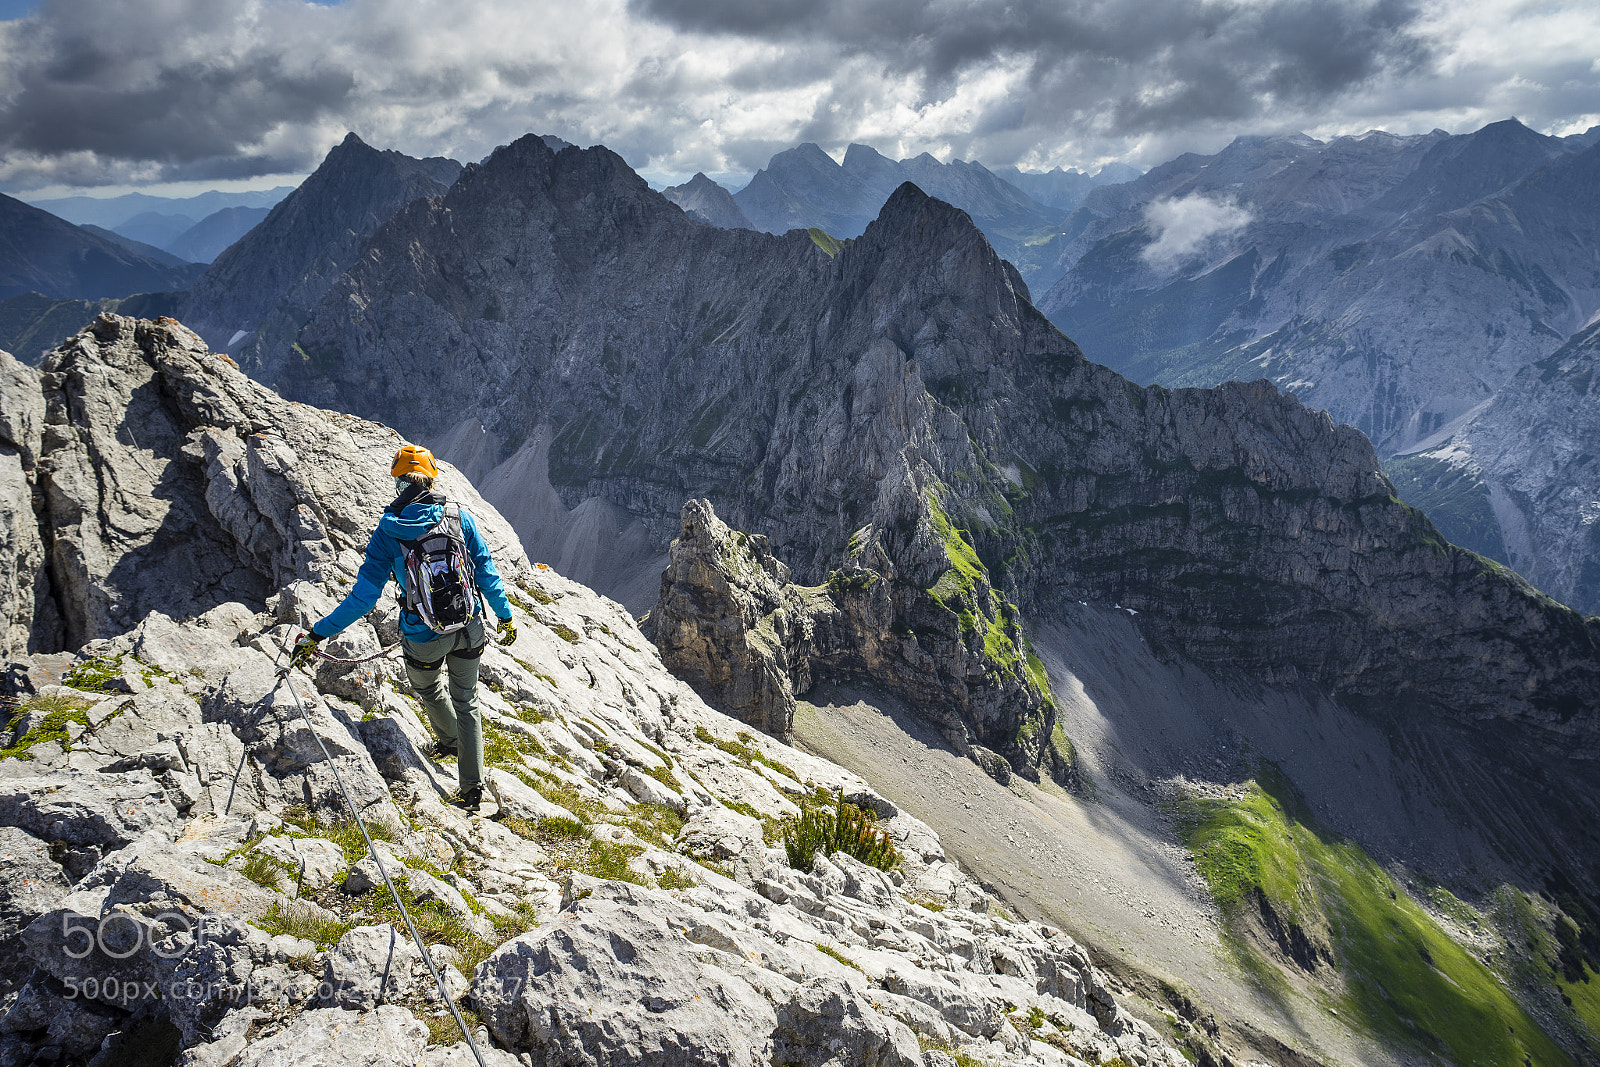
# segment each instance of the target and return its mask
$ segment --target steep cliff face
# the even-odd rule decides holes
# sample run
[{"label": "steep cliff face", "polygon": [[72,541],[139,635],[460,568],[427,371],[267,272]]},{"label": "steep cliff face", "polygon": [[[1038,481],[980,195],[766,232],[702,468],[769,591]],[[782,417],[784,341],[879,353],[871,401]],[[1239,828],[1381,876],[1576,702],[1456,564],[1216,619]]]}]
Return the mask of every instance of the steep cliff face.
[{"label": "steep cliff face", "polygon": [[244,365],[266,377],[274,376],[290,357],[294,334],[324,291],[356,257],[363,241],[402,206],[416,198],[442,194],[459,173],[460,164],[445,158],[415,159],[394,151],[375,151],[352,133],[326,157],[321,166],[242,238],[222,252],[193,284],[187,320],[213,347],[234,352]]},{"label": "steep cliff face", "polygon": [[[875,542],[858,539],[845,563],[820,586],[802,587],[789,582],[789,568],[774,558],[767,537],[729,529],[705,500],[691,500],[682,508],[682,534],[673,541],[658,600],[640,626],[659,648],[666,667],[695,687],[710,704],[781,738],[791,736],[797,697],[818,682],[860,683],[903,699],[936,725],[955,752],[969,757],[1004,784],[1014,768],[1030,780],[1046,775],[1068,785],[1076,782],[1071,746],[1057,724],[1053,697],[1043,666],[1027,645],[1013,606],[992,606],[994,593],[985,584],[971,590],[986,609],[961,615],[965,602],[952,593],[926,592],[905,581]],[[928,539],[939,536],[931,522],[920,532]],[[988,625],[980,636],[976,631],[979,618]]]},{"label": "steep cliff face", "polygon": [[[1600,677],[1599,627],[1491,565],[1444,543],[1424,517],[1395,500],[1365,437],[1261,383],[1202,390],[1143,389],[1090,362],[1029,304],[1015,276],[964,214],[903,185],[863,237],[827,251],[801,232],[781,237],[703,227],[683,218],[605,149],[556,153],[529,137],[470,169],[442,201],[414,203],[375,236],[362,260],[331,290],[300,338],[322,378],[283,382],[297,396],[391,419],[411,434],[442,436],[469,413],[506,467],[524,475],[505,489],[508,505],[533,485],[573,516],[601,505],[665,549],[684,497],[706,496],[732,526],[765,535],[799,582],[817,584],[864,545],[888,561],[925,606],[937,603],[976,656],[993,668],[1024,660],[1025,643],[1003,647],[1013,603],[1037,621],[1068,601],[1091,600],[1136,610],[1141,628],[1171,656],[1286,684],[1308,683],[1363,705],[1378,722],[1447,728],[1462,758],[1518,767],[1514,779],[1550,804],[1548,826],[1532,813],[1519,847],[1571,855],[1597,802],[1594,682]],[[532,537],[529,550],[551,559],[563,542]]]},{"label": "steep cliff face", "polygon": [[1585,612],[1600,612],[1600,462],[1594,446],[1600,435],[1600,323],[1581,331],[1553,354],[1525,368],[1446,440],[1392,463],[1403,496],[1428,510],[1447,537],[1469,544],[1481,538],[1485,553],[1505,561],[1539,588]]}]

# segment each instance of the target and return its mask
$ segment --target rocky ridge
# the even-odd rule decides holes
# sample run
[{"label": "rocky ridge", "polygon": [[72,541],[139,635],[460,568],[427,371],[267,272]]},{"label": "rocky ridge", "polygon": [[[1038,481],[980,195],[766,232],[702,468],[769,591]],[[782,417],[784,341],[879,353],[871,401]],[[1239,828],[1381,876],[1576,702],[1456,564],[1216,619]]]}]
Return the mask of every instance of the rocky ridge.
[{"label": "rocky ridge", "polygon": [[294,333],[329,286],[356,257],[365,238],[405,204],[416,198],[439,195],[454,181],[461,168],[455,161],[443,158],[414,159],[396,151],[372,149],[351,132],[301,185],[272,207],[268,215],[219,255],[192,286],[187,320],[218,351],[230,351],[256,373],[269,377],[298,361],[291,361]]},{"label": "rocky ridge", "polygon": [[[182,326],[106,317],[54,354],[41,377],[7,362],[6,435],[34,445],[23,485],[6,484],[8,530],[25,523],[32,488],[101,487],[72,537],[91,579],[52,585],[57,611],[91,628],[71,653],[10,653],[10,677],[25,698],[0,757],[0,821],[9,863],[0,870],[0,1060],[109,1063],[140,1054],[183,1064],[459,1064],[469,1059],[342,817],[332,770],[337,765],[420,923],[491,1064],[778,1062],[949,1067],[957,1056],[1062,1067],[1107,1060],[1182,1067],[1182,1055],[1118,1003],[1112,984],[1059,930],[1009,919],[946,858],[935,835],[840,768],[740,728],[667,673],[624,609],[524,558],[500,517],[451,469],[447,490],[476,514],[512,587],[520,638],[482,658],[495,818],[472,817],[444,803],[452,773],[422,757],[427,732],[389,659],[273,678],[299,614],[324,612],[354,575],[365,527],[381,506],[392,430],[282,400],[249,380]],[[763,832],[831,791],[873,809],[904,859],[887,874],[839,854],[794,871]],[[159,539],[160,522],[139,527],[123,500],[154,486],[186,540],[205,540],[205,551],[164,560],[133,555]],[[336,656],[369,654],[396,635],[392,604],[329,644]],[[129,398],[156,403],[168,426],[136,445],[119,438],[158,419]],[[21,620],[35,598],[7,589],[7,614]]]},{"label": "rocky ridge", "polygon": [[[862,237],[830,250],[801,232],[780,237],[694,225],[604,149],[553,151],[528,137],[472,167],[442,200],[413,203],[375,235],[366,255],[330,292],[300,337],[326,376],[280,383],[292,395],[390,420],[418,438],[451,441],[464,424],[485,485],[538,555],[560,559],[576,543],[642,543],[653,552],[604,554],[582,576],[612,589],[635,559],[644,571],[679,531],[682,499],[703,496],[732,527],[765,536],[800,585],[820,585],[855,558],[892,561],[897,605],[917,604],[1001,686],[1024,675],[1026,640],[1001,646],[1014,612],[1040,623],[1080,600],[1128,609],[1161,653],[1277,685],[1311,685],[1410,737],[1425,778],[1462,784],[1450,802],[1497,832],[1518,861],[1580,863],[1600,792],[1594,769],[1594,682],[1600,669],[1600,626],[1538,594],[1504,569],[1447,545],[1423,516],[1396,500],[1367,439],[1262,382],[1203,390],[1142,389],[1088,360],[1032,307],[1019,280],[964,214],[903,185]],[[1055,733],[1021,706],[1003,720],[1009,739],[968,726],[985,747],[1013,753],[1027,723],[1037,738]],[[452,411],[432,402],[440,390],[460,399]]]},{"label": "rocky ridge", "polygon": [[792,229],[817,227],[838,239],[861,235],[896,189],[907,181],[967,212],[1004,257],[1016,264],[1030,284],[1045,288],[1059,276],[1059,270],[1041,275],[1037,249],[1050,246],[1040,241],[1056,232],[1067,211],[1041,204],[979,163],[957,160],[944,164],[926,152],[912,159],[892,160],[866,145],[850,144],[841,163],[837,163],[816,144],[807,143],[777,154],[734,197],[754,228],[780,234]]}]

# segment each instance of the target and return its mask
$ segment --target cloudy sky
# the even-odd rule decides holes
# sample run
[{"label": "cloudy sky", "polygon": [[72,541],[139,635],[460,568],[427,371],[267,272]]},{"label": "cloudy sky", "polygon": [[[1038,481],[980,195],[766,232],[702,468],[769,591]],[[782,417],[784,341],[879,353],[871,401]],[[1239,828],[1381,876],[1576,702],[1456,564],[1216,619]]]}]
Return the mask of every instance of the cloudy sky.
[{"label": "cloudy sky", "polygon": [[1577,133],[1600,120],[1600,5],[1591,0],[570,0],[339,0],[0,0],[0,188],[11,192],[187,183],[264,186],[300,177],[349,129],[376,146],[471,161],[525,132],[555,133],[579,144],[605,143],[651,177],[748,176],[778,150],[809,140],[836,154],[855,140],[897,157],[920,152],[1042,169],[1122,160],[1148,166],[1186,150],[1214,151],[1238,134],[1302,129],[1319,136],[1381,128],[1394,132],[1463,131],[1512,115],[1547,133]]}]

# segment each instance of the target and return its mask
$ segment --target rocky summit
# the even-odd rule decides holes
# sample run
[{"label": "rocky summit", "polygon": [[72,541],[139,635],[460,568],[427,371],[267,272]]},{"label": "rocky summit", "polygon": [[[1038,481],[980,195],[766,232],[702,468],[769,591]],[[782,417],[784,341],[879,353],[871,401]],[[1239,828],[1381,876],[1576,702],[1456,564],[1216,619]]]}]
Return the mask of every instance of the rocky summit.
[{"label": "rocky summit", "polygon": [[293,333],[330,284],[354,260],[364,239],[403,205],[417,198],[441,194],[460,173],[460,164],[445,158],[416,159],[392,150],[378,151],[351,134],[330,152],[318,169],[237,242],[222,251],[192,286],[187,320],[213,347],[234,352],[246,366],[268,376],[294,365]]},{"label": "rocky summit", "polygon": [[[446,803],[454,769],[426,758],[427,730],[389,657],[275,675],[300,618],[325,612],[353,579],[365,533],[386,498],[393,430],[279,399],[177,324],[104,317],[49,357],[42,375],[5,360],[6,448],[21,476],[5,482],[7,536],[40,538],[4,592],[13,635],[47,624],[8,657],[21,704],[0,752],[0,989],[0,1063],[465,1065],[473,1060],[342,802],[340,775],[487,1064],[905,1065],[1118,1063],[1183,1067],[1179,1051],[1122,1003],[1130,992],[1057,928],[1013,918],[948,860],[935,834],[842,768],[741,727],[668,673],[625,609],[525,558],[508,526],[453,468],[443,484],[477,518],[510,585],[519,639],[482,657],[491,817],[469,815]],[[866,813],[900,859],[887,872],[838,851],[794,867],[774,836],[786,819],[849,801]],[[333,656],[355,661],[396,638],[393,602],[328,644]]]}]

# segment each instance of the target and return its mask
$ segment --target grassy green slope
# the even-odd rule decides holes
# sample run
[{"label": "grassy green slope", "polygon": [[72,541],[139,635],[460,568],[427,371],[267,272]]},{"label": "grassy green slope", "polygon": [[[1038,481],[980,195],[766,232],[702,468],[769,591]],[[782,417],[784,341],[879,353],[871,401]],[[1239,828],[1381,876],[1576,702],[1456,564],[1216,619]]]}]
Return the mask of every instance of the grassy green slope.
[{"label": "grassy green slope", "polygon": [[[1225,799],[1194,800],[1182,822],[1185,840],[1203,877],[1236,931],[1260,892],[1280,916],[1307,931],[1313,941],[1329,938],[1345,990],[1334,999],[1338,1009],[1383,1041],[1410,1045],[1459,1065],[1556,1067],[1573,1063],[1504,988],[1491,971],[1451,939],[1359,845],[1314,828],[1298,804],[1291,786],[1270,769]],[[1240,953],[1255,953],[1242,937],[1236,940]],[[1260,959],[1246,961],[1251,971],[1259,971]]]}]

